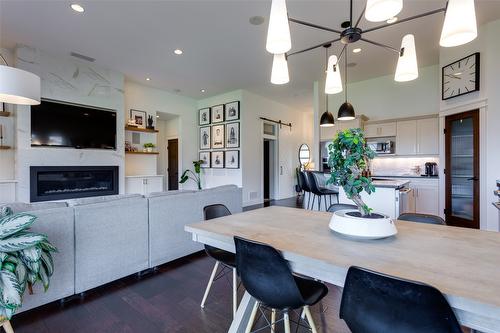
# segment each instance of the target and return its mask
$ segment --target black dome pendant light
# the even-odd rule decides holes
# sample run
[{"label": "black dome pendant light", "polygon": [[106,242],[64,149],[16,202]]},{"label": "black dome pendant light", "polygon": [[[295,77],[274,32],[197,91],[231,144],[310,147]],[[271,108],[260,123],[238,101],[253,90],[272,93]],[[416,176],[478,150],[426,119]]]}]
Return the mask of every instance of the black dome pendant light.
[{"label": "black dome pendant light", "polygon": [[347,43],[345,46],[345,52],[344,56],[345,62],[344,70],[345,92],[345,101],[340,107],[338,111],[338,117],[337,115],[338,120],[342,121],[346,121],[355,119],[355,112],[353,107],[352,104],[347,101],[347,88],[348,90],[347,83],[348,85],[347,78]]},{"label": "black dome pendant light", "polygon": [[[320,127],[331,127],[335,126],[335,122],[334,117],[332,113],[328,111],[328,96],[325,92],[326,108],[325,112],[322,115],[320,119]],[[331,45],[331,43],[330,43],[323,45],[326,51],[326,66],[328,66],[328,49]]]}]

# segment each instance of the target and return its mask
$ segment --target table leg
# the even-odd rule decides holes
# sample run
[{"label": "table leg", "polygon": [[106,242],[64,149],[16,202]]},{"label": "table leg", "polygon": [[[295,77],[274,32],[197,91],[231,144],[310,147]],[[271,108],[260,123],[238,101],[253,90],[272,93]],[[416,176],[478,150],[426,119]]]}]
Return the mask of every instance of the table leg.
[{"label": "table leg", "polygon": [[240,302],[236,313],[234,317],[231,325],[227,333],[244,333],[248,322],[250,318],[252,310],[257,300],[251,296],[247,291]]}]

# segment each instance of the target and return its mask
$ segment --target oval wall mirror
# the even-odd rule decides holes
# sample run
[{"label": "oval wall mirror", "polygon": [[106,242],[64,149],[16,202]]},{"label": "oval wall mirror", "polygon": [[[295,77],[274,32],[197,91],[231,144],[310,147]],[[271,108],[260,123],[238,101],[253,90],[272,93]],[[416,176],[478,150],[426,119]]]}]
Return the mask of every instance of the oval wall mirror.
[{"label": "oval wall mirror", "polygon": [[301,166],[303,166],[310,162],[310,149],[308,145],[304,143],[299,148],[299,161]]}]

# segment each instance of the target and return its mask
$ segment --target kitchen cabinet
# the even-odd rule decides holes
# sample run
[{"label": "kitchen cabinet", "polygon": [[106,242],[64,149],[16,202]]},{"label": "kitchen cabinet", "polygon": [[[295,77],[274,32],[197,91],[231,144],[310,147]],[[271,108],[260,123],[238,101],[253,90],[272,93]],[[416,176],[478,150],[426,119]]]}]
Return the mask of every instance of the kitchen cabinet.
[{"label": "kitchen cabinet", "polygon": [[343,121],[335,120],[335,126],[331,127],[320,127],[320,141],[329,141],[334,139],[337,133],[346,129],[353,128],[364,128],[364,123],[367,118],[363,114],[355,119],[348,121]]},{"label": "kitchen cabinet", "polygon": [[439,122],[438,118],[428,118],[426,119],[421,119],[417,120],[417,155],[439,155]]},{"label": "kitchen cabinet", "polygon": [[161,175],[156,176],[156,175],[150,176],[125,176],[125,192],[128,194],[136,193],[144,195],[155,192],[159,192],[163,191],[163,176]]},{"label": "kitchen cabinet", "polygon": [[437,178],[427,179],[410,179],[410,187],[414,190],[415,202],[415,209],[416,213],[424,214],[428,214],[440,216],[439,209],[439,181]]},{"label": "kitchen cabinet", "polygon": [[388,123],[366,124],[364,128],[365,135],[367,138],[384,137],[393,137],[397,135],[397,123],[395,122],[386,122]]},{"label": "kitchen cabinet", "polygon": [[397,121],[397,131],[398,135],[396,137],[396,155],[417,155],[417,122],[414,120],[409,120],[407,121]]}]

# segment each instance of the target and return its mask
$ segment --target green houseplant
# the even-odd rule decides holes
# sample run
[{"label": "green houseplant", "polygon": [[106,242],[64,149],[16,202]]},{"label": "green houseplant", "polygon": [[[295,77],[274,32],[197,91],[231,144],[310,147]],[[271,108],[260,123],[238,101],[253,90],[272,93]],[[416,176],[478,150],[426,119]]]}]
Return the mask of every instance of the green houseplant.
[{"label": "green houseplant", "polygon": [[201,165],[205,162],[202,160],[196,160],[198,161],[193,161],[194,169],[194,173],[191,169],[186,169],[181,176],[179,183],[183,184],[187,182],[189,179],[193,181],[197,184],[198,190],[202,190],[201,183]]},{"label": "green houseplant", "polygon": [[147,152],[152,152],[155,147],[155,144],[151,143],[146,143],[143,145]]},{"label": "green houseplant", "polygon": [[30,226],[35,222],[36,216],[30,214],[24,213],[13,214],[11,209],[7,207],[2,207],[0,211],[0,321],[9,320],[17,309],[22,305],[22,299],[26,289],[32,294],[32,288],[37,282],[41,282],[44,287],[45,291],[49,288],[50,278],[55,270],[51,253],[58,251],[47,239],[46,235],[41,234],[29,231]]}]

